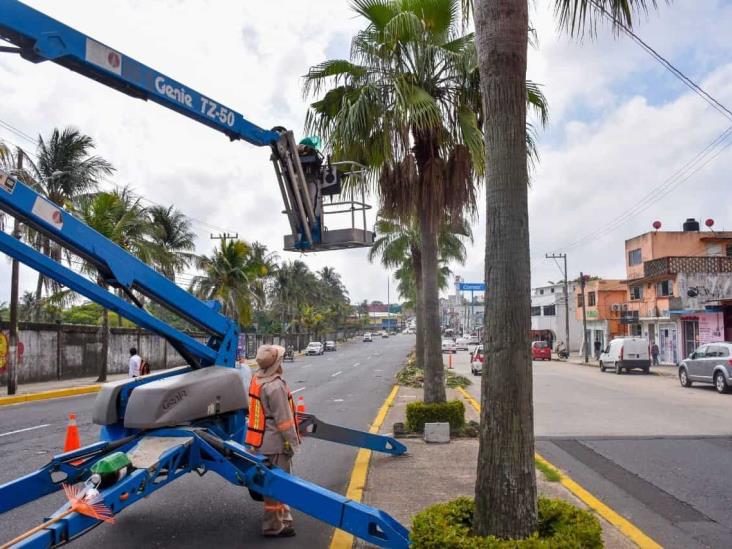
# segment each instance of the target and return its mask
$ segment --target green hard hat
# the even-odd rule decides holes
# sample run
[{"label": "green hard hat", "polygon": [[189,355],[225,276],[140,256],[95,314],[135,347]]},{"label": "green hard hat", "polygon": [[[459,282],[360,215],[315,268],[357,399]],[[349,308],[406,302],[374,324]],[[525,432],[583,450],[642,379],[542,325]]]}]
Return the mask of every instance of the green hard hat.
[{"label": "green hard hat", "polygon": [[305,136],[298,144],[303,145],[318,149],[320,149],[321,145],[321,138],[318,136]]}]

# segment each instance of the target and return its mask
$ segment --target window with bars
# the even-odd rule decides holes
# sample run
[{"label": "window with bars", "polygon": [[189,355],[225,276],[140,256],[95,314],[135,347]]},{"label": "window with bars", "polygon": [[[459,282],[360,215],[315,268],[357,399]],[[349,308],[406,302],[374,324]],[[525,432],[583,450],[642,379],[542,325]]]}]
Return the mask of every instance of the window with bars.
[{"label": "window with bars", "polygon": [[593,290],[592,292],[588,292],[588,306],[596,306],[596,294]]},{"label": "window with bars", "polygon": [[656,293],[658,297],[673,296],[673,284],[671,280],[666,280],[657,283],[656,288]]},{"label": "window with bars", "polygon": [[539,306],[532,306],[531,309],[531,316],[541,316],[541,307]]},{"label": "window with bars", "polygon": [[551,305],[549,306],[544,306],[543,309],[543,316],[556,316],[556,309],[555,305]]},{"label": "window with bars", "polygon": [[630,300],[641,300],[643,295],[642,286],[631,286],[629,289]]}]

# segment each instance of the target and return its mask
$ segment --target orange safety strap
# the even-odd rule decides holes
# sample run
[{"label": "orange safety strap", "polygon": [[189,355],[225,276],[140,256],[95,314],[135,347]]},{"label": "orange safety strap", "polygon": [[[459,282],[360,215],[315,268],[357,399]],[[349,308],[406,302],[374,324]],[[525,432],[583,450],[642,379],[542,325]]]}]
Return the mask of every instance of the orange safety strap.
[{"label": "orange safety strap", "polygon": [[273,504],[265,503],[264,505],[265,511],[279,511],[284,509],[284,505],[280,503]]}]

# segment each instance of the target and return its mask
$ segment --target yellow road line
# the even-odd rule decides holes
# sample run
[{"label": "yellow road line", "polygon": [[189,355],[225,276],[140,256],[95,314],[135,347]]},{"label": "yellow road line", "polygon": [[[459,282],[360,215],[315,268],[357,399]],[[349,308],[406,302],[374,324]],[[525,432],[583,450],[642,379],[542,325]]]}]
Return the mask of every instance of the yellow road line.
[{"label": "yellow road line", "polygon": [[[351,474],[346,496],[348,499],[359,502],[362,500],[364,487],[366,483],[371,451],[363,448],[358,451]],[[381,407],[369,429],[369,433],[377,433],[382,425],[391,406],[399,390],[399,386],[395,385]],[[354,539],[352,535],[339,529],[335,529],[330,545],[330,549],[351,549]]]},{"label": "yellow road line", "polygon": [[60,389],[24,394],[2,397],[0,397],[0,406],[49,399],[59,398],[99,392],[101,384],[93,385]]},{"label": "yellow road line", "polygon": [[[659,549],[663,547],[643,532],[639,528],[609,507],[539,454],[535,452],[535,459],[555,471],[560,477],[560,483],[587,505],[591,509],[617,528],[627,537],[642,549]],[[462,388],[457,388],[476,411],[480,412],[480,405],[469,393]]]}]

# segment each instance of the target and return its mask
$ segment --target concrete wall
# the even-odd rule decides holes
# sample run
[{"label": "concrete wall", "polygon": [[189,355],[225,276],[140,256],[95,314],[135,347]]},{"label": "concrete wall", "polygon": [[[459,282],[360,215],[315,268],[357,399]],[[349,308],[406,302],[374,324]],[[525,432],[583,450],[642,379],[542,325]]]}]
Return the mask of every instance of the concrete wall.
[{"label": "concrete wall", "polygon": [[[100,329],[96,326],[31,323],[20,323],[19,340],[24,345],[24,352],[18,370],[18,383],[23,383],[93,376],[97,375],[101,357],[102,342]],[[111,328],[108,367],[108,374],[127,372],[130,347],[137,347],[140,355],[149,362],[153,370],[183,365],[184,361],[176,351],[164,340],[158,336],[141,330],[122,328]],[[0,372],[0,385],[7,385],[7,373],[5,367]],[[0,330],[7,334],[8,327],[7,322],[0,322]],[[196,339],[205,342],[207,338],[202,334],[193,334]]]}]

